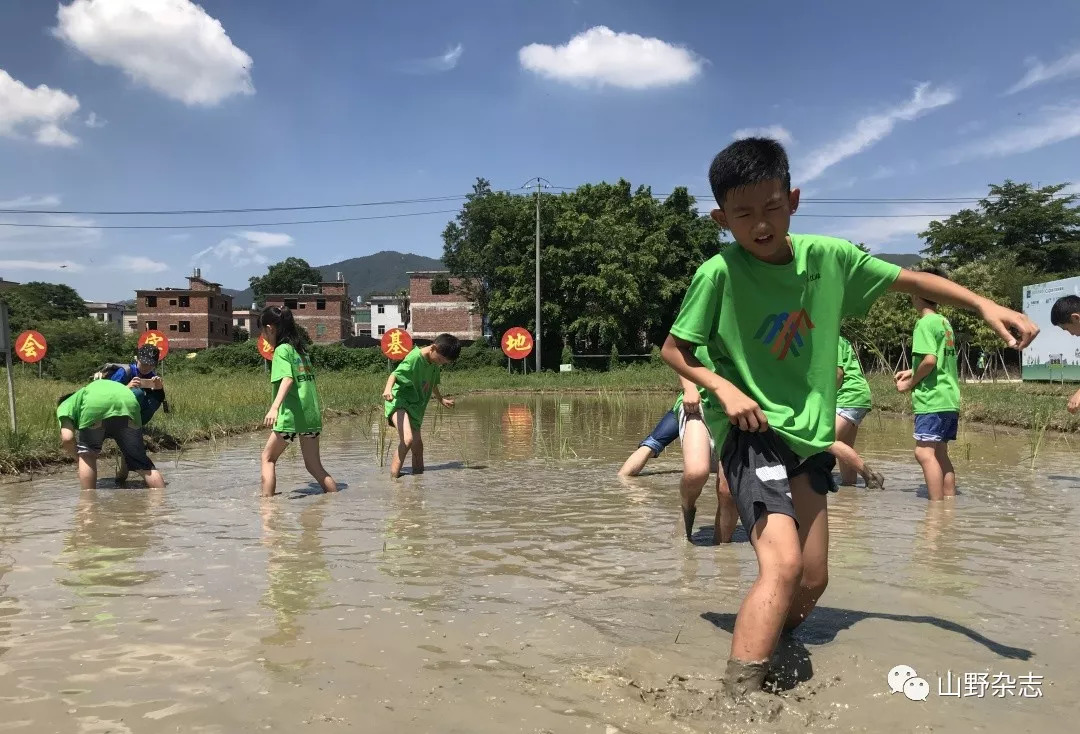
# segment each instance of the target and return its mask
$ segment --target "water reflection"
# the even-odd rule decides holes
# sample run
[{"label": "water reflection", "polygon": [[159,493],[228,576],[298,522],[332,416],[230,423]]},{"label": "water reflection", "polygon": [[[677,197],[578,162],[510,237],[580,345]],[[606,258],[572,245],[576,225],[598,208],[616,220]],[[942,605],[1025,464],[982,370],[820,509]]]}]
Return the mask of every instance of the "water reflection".
[{"label": "water reflection", "polygon": [[262,544],[269,550],[266,571],[269,583],[260,603],[273,611],[277,630],[274,634],[262,638],[262,643],[283,646],[296,643],[302,633],[301,618],[315,607],[331,578],[323,551],[321,531],[328,504],[327,496],[321,496],[301,511],[294,525],[282,502],[271,500],[261,503],[262,531]]}]

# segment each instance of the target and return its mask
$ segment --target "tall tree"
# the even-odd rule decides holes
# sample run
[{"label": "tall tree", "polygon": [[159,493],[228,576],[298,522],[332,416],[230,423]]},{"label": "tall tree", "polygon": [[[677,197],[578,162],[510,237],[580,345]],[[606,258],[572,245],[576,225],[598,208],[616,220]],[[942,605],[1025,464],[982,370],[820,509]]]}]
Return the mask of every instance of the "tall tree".
[{"label": "tall tree", "polygon": [[265,302],[265,296],[271,294],[289,294],[298,293],[304,284],[318,284],[324,279],[320,271],[312,266],[303,258],[290,257],[270,266],[266,275],[249,277],[249,283],[254,295],[255,302],[260,305]]},{"label": "tall tree", "polygon": [[38,325],[47,321],[62,321],[83,318],[89,315],[85,302],[74,289],[67,285],[34,281],[13,287],[3,292],[1,297],[8,303],[11,332],[15,333]]},{"label": "tall tree", "polygon": [[991,185],[988,196],[980,201],[977,209],[965,209],[941,222],[931,222],[926,231],[920,234],[927,242],[924,253],[953,267],[987,257],[1012,257],[1018,265],[1031,267],[1042,273],[1065,274],[1080,270],[1080,196],[1060,194],[1068,184],[1058,184],[1036,188],[1029,183],[1019,184],[1007,179],[1002,185]]}]

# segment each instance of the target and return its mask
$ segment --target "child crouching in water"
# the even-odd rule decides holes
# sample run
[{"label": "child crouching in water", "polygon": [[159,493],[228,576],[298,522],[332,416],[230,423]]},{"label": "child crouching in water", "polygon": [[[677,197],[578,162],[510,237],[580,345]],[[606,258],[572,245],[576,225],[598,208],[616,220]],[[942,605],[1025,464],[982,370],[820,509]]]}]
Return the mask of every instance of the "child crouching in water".
[{"label": "child crouching in water", "polygon": [[319,438],[321,431],[321,407],[316,388],[313,369],[291,311],[287,308],[273,306],[265,308],[260,316],[259,323],[263,338],[275,348],[271,369],[271,384],[276,386],[274,400],[264,419],[264,425],[273,429],[262,454],[261,467],[261,487],[263,498],[276,494],[276,463],[289,444],[298,437],[305,466],[312,476],[326,492],[338,492],[336,482],[324,469],[320,459]]}]

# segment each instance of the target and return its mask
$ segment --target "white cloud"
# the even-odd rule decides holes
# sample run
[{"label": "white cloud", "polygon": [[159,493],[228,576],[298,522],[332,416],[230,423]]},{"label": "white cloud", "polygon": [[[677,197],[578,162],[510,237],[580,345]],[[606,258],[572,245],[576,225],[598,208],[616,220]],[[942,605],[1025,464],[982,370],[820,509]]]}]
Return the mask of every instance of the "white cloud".
[{"label": "white cloud", "polygon": [[934,109],[950,104],[959,96],[951,90],[944,88],[932,88],[928,82],[917,86],[910,99],[886,111],[869,115],[857,121],[854,128],[839,138],[811,152],[801,163],[795,179],[801,185],[817,178],[834,165],[871,147],[892,133],[897,123],[903,121],[911,121]]},{"label": "white cloud", "polygon": [[925,231],[931,221],[944,219],[964,208],[970,208],[973,204],[957,203],[942,204],[938,203],[914,204],[894,205],[885,207],[884,216],[855,219],[814,219],[814,229],[853,241],[864,243],[874,251],[879,251],[881,245],[904,239],[915,240],[919,232]]},{"label": "white cloud", "polygon": [[279,233],[252,231],[244,231],[224,239],[218,243],[195,254],[191,262],[201,262],[212,255],[219,260],[227,260],[236,267],[252,264],[264,265],[269,264],[269,259],[261,252],[266,249],[291,246],[295,243],[292,237],[284,233]]},{"label": "white cloud", "polygon": [[169,269],[165,263],[159,262],[143,256],[120,256],[115,259],[112,264],[113,268],[134,273],[158,273],[163,272]]},{"label": "white cloud", "polygon": [[106,120],[99,118],[95,112],[91,112],[85,121],[85,126],[96,129],[105,127],[108,123]]},{"label": "white cloud", "polygon": [[1080,76],[1080,49],[1047,65],[1033,57],[1026,60],[1028,71],[1014,86],[1007,90],[1006,94],[1012,94],[1052,80]]},{"label": "white cloud", "polygon": [[24,195],[11,200],[0,201],[0,209],[21,209],[38,208],[58,206],[61,204],[61,198],[55,195],[50,195],[34,197],[35,196]]},{"label": "white cloud", "polygon": [[1080,101],[1069,106],[1055,106],[1043,108],[1034,122],[1006,129],[980,139],[959,148],[953,156],[954,162],[975,158],[986,158],[1001,157],[1028,152],[1080,136]]},{"label": "white cloud", "polygon": [[[39,251],[44,248],[51,250],[94,247],[98,245],[102,238],[102,230],[96,227],[96,221],[90,218],[68,215],[0,215],[0,250],[9,251],[17,250],[32,251]],[[61,229],[24,226],[31,224],[64,225]]]},{"label": "white cloud", "polygon": [[53,89],[43,84],[32,89],[13,77],[4,70],[0,68],[0,136],[19,138],[29,136],[42,145],[61,147],[71,147],[79,140],[61,128],[78,111],[80,104],[77,98],[59,89]]},{"label": "white cloud", "polygon": [[745,128],[737,130],[733,134],[733,138],[737,140],[754,137],[763,137],[773,139],[785,145],[791,145],[795,142],[793,136],[787,129],[780,125],[770,125],[770,126],[755,128]]},{"label": "white cloud", "polygon": [[459,43],[444,54],[428,58],[411,61],[405,64],[404,71],[420,74],[427,73],[447,72],[456,68],[463,54],[464,46]]},{"label": "white cloud", "polygon": [[522,68],[545,77],[581,86],[592,84],[613,86],[630,89],[642,89],[667,86],[689,82],[700,74],[705,61],[689,50],[655,38],[648,38],[629,33],[617,33],[604,26],[595,26],[575,36],[563,46],[532,44],[519,49],[519,60]]},{"label": "white cloud", "polygon": [[79,272],[85,269],[83,266],[70,260],[58,261],[16,260],[0,260],[0,270],[7,271],[34,271]]},{"label": "white cloud", "polygon": [[58,21],[54,34],[97,64],[119,68],[132,80],[188,105],[212,106],[233,95],[255,93],[250,74],[252,58],[233,44],[220,22],[189,0],[75,0],[69,5],[60,5],[57,13]]}]

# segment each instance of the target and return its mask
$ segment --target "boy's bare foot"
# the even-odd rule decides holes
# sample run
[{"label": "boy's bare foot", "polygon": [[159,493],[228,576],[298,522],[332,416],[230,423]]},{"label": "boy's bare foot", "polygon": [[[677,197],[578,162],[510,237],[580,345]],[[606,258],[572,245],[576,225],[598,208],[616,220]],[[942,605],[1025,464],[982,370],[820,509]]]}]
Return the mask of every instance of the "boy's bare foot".
[{"label": "boy's bare foot", "polygon": [[395,455],[391,462],[390,469],[390,474],[391,478],[397,478],[401,476],[402,462],[399,457],[395,453]]},{"label": "boy's bare foot", "polygon": [[696,515],[696,505],[689,508],[682,508],[685,531],[687,541],[692,540],[692,537],[694,529],[694,523]]},{"label": "boy's bare foot", "polygon": [[863,476],[868,489],[884,489],[885,477],[879,472],[878,472],[869,465],[864,463],[864,468],[865,472]]},{"label": "boy's bare foot", "polygon": [[728,660],[722,684],[723,691],[730,697],[736,699],[745,699],[752,694],[761,694],[769,666],[769,660],[755,662],[743,661],[732,658]]}]

